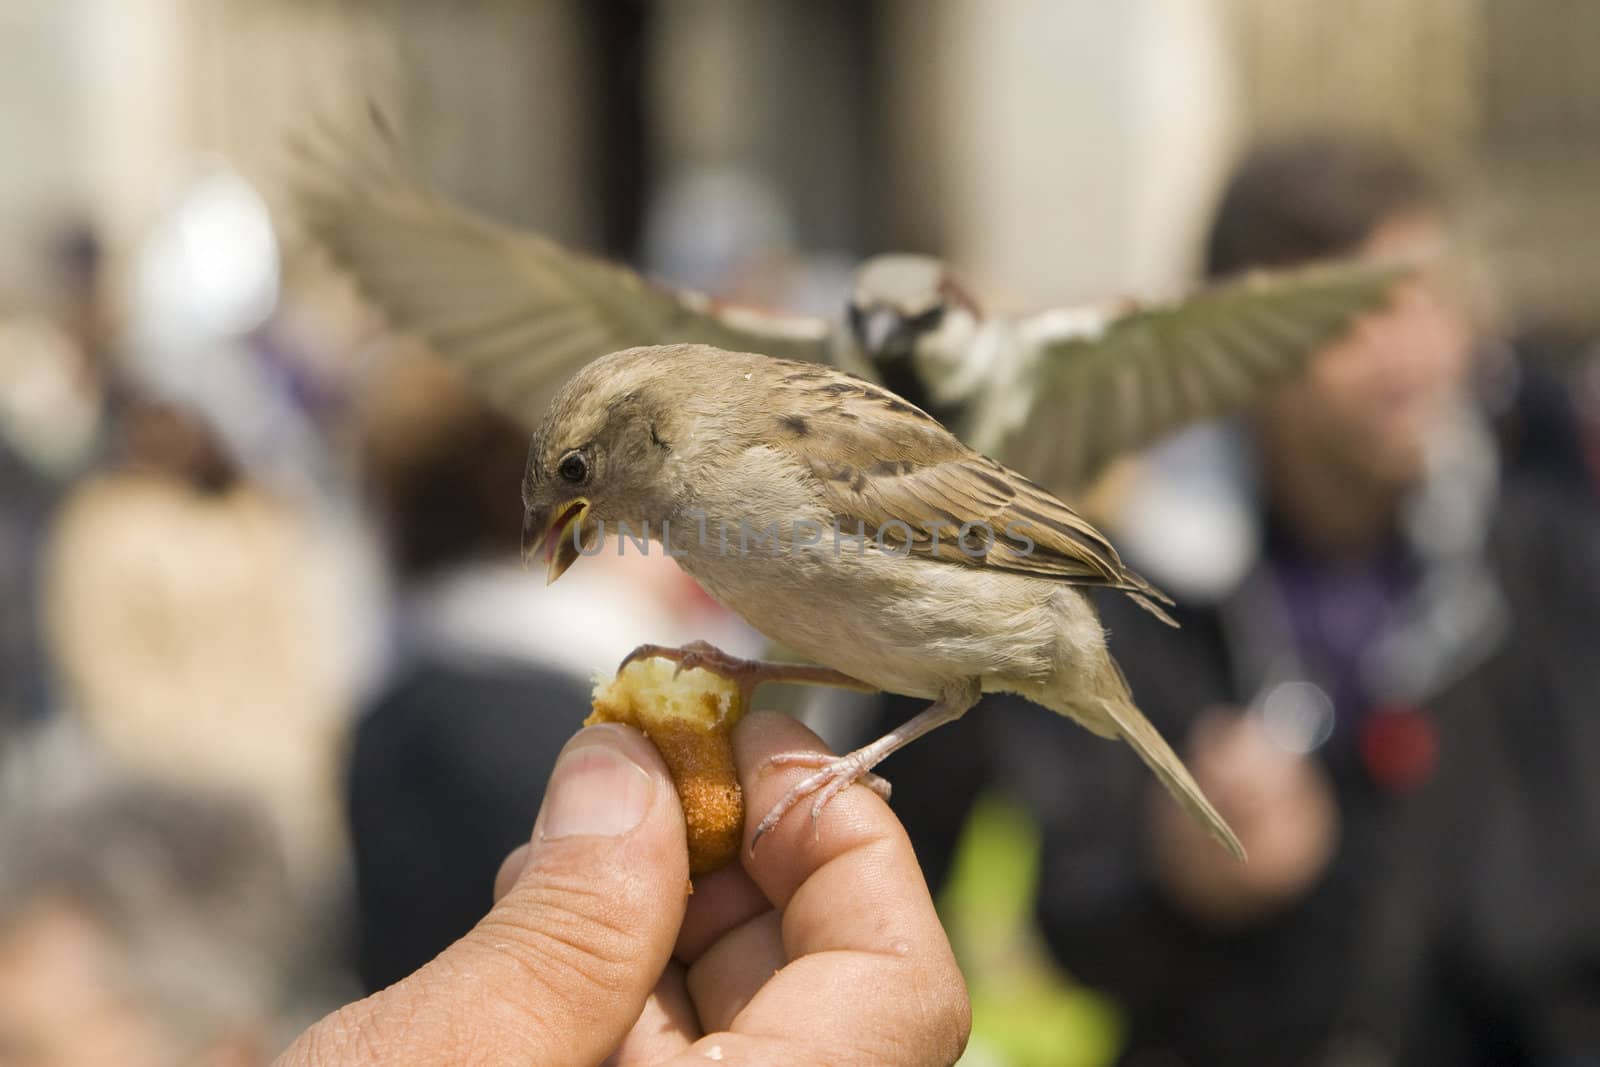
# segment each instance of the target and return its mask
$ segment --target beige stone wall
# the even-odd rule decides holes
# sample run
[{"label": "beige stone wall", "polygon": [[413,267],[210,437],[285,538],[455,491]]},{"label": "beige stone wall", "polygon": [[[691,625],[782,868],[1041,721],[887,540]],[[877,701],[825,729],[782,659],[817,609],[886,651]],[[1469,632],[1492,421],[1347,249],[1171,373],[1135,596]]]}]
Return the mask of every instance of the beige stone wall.
[{"label": "beige stone wall", "polygon": [[59,219],[84,216],[97,226],[115,253],[127,254],[163,208],[197,154],[220,153],[273,196],[287,168],[283,137],[317,115],[336,124],[361,122],[368,100],[377,102],[406,130],[429,177],[485,209],[581,241],[592,236],[584,193],[588,176],[571,3],[489,0],[463,5],[391,0],[334,3],[309,0],[71,0],[53,5],[0,1],[0,109],[9,156],[0,181],[0,295],[36,268],[34,235]]},{"label": "beige stone wall", "polygon": [[5,164],[0,167],[0,310],[41,297],[42,280],[35,276],[36,262],[53,227],[79,209],[85,200],[85,161],[75,127],[81,106],[75,70],[61,60],[71,46],[72,4],[0,3],[0,135],[5,145]]},{"label": "beige stone wall", "polygon": [[1117,4],[1039,0],[941,0],[931,5],[906,0],[893,4],[895,38],[920,42],[896,58],[889,97],[897,130],[897,176],[922,212],[936,218],[951,258],[1002,299],[1035,304],[1174,288],[1187,274],[1194,239],[1229,149],[1234,103],[1219,10],[1213,0],[1133,0]]},{"label": "beige stone wall", "polygon": [[1524,319],[1541,320],[1578,332],[1600,329],[1600,244],[1593,237],[1600,229],[1600,81],[1593,57],[1600,44],[1600,5],[1545,0],[1353,0],[1335,5],[1305,0],[1229,0],[1233,34],[1238,43],[1247,123],[1265,131],[1305,122],[1330,122],[1383,131],[1411,146],[1434,163],[1460,192],[1473,238],[1486,253],[1505,292],[1504,304]]}]

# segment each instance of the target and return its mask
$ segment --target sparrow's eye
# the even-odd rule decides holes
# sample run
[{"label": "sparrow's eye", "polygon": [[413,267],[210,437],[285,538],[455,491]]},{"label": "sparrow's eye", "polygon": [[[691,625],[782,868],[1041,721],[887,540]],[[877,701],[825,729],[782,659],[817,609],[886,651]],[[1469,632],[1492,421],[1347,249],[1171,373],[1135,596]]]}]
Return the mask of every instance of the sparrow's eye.
[{"label": "sparrow's eye", "polygon": [[563,480],[571,484],[581,484],[587,480],[589,472],[587,461],[581,453],[575,451],[567,454],[560,461],[557,469],[558,473]]}]

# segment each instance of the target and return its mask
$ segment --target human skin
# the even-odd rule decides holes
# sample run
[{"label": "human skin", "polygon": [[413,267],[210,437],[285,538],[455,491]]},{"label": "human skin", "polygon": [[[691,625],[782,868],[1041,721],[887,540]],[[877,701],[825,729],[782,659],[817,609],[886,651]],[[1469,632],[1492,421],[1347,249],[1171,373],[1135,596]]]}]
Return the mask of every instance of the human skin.
[{"label": "human skin", "polygon": [[[1389,532],[1399,500],[1423,478],[1428,437],[1455,404],[1469,368],[1471,332],[1448,287],[1425,273],[1399,286],[1387,308],[1364,315],[1344,337],[1328,346],[1309,362],[1304,376],[1278,390],[1259,410],[1255,423],[1271,500],[1309,550],[1330,557],[1360,555]],[[1367,258],[1402,257],[1443,242],[1446,235],[1439,222],[1427,215],[1404,215],[1379,225],[1356,253]]]},{"label": "human skin", "polygon": [[1310,757],[1283,749],[1270,740],[1256,716],[1235,708],[1213,708],[1200,718],[1191,734],[1188,756],[1195,773],[1249,850],[1250,861],[1244,864],[1213,862],[1214,847],[1205,835],[1192,832],[1189,821],[1169,817],[1162,795],[1147,789],[1153,870],[1171,899],[1197,921],[1219,929],[1243,927],[1268,919],[1305,893],[1320,877],[1338,844],[1339,814],[1327,776]]},{"label": "human skin", "polygon": [[177,1059],[177,1044],[158,1019],[142,1009],[117,981],[119,949],[111,936],[71,901],[41,898],[12,918],[0,933],[0,1064],[9,1067],[154,1067]]},{"label": "human skin", "polygon": [[[555,770],[530,842],[509,856],[497,879],[494,908],[470,933],[402,982],[330,1015],[305,1032],[278,1062],[285,1067],[346,1067],[383,1063],[667,1065],[721,1063],[953,1064],[965,1044],[971,1021],[965,988],[906,835],[884,802],[866,788],[846,789],[815,828],[805,819],[787,820],[750,852],[748,822],[742,862],[697,881],[690,895],[682,811],[665,768],[650,742],[628,727],[588,727],[569,743]],[[740,724],[733,739],[748,810],[760,815],[807,771],[799,767],[768,767],[768,756],[797,751],[826,751],[814,735],[784,716],[758,712]]]}]

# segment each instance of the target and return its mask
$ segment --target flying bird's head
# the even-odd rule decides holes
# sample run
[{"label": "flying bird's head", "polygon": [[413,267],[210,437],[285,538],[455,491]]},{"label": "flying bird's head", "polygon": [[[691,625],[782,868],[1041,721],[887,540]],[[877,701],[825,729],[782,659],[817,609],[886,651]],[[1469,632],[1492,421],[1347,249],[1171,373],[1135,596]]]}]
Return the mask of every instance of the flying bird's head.
[{"label": "flying bird's head", "polygon": [[871,258],[856,271],[848,304],[848,325],[858,347],[885,385],[915,403],[926,404],[927,378],[944,376],[962,363],[981,316],[975,303],[956,283],[939,259],[925,255],[893,254]]},{"label": "flying bird's head", "polygon": [[584,551],[594,550],[605,526],[615,530],[625,522],[633,532],[655,531],[670,505],[668,467],[680,404],[674,401],[668,349],[634,349],[604,357],[589,364],[558,392],[530,447],[522,488],[524,508],[522,551],[525,564],[543,558],[550,583],[560,577]]}]

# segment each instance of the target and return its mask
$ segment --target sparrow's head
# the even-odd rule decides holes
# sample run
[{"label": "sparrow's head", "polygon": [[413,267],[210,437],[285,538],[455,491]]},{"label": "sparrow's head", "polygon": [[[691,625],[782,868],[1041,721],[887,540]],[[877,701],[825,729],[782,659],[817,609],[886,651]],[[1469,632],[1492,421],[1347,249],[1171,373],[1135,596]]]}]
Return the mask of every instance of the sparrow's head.
[{"label": "sparrow's head", "polygon": [[981,318],[976,304],[956,283],[939,259],[924,255],[896,254],[873,257],[857,269],[847,308],[848,324],[856,344],[884,384],[914,403],[927,403],[925,379],[959,365]]},{"label": "sparrow's head", "polygon": [[553,583],[585,551],[595,548],[603,526],[615,531],[625,522],[633,532],[655,531],[665,511],[664,501],[669,488],[665,469],[675,435],[677,406],[669,395],[663,361],[657,358],[629,358],[662,351],[644,349],[615,354],[590,363],[558,392],[530,447],[522,488],[525,509],[521,549],[525,564],[539,558],[546,562],[548,580]]},{"label": "sparrow's head", "polygon": [[975,302],[956,284],[941,261],[931,256],[911,254],[889,254],[870,258],[855,273],[847,309],[850,330],[864,354],[875,363],[905,359],[976,322],[979,316]]}]

